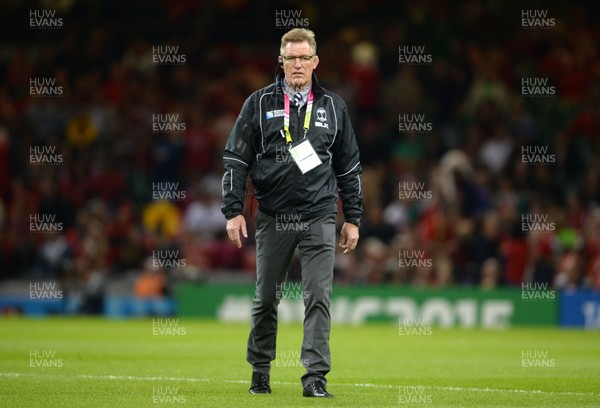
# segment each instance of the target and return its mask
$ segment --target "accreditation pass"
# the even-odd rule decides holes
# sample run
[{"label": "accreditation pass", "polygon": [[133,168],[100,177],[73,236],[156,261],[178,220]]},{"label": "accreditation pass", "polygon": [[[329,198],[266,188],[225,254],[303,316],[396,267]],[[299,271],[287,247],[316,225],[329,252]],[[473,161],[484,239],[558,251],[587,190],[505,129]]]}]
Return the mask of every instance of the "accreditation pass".
[{"label": "accreditation pass", "polygon": [[323,163],[322,162],[309,141],[306,139],[296,146],[291,148],[289,152],[292,158],[302,173],[303,175]]}]

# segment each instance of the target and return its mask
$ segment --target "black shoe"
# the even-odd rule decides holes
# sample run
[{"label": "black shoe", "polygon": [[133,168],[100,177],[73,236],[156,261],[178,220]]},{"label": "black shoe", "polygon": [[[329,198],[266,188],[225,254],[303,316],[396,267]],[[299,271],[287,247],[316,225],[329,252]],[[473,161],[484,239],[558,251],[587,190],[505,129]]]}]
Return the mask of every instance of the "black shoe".
[{"label": "black shoe", "polygon": [[251,386],[249,390],[249,394],[271,394],[271,389],[269,383],[269,375],[256,372],[253,372]]},{"label": "black shoe", "polygon": [[321,381],[313,381],[306,386],[303,391],[303,397],[328,398],[333,398],[334,396],[326,391],[325,387]]}]

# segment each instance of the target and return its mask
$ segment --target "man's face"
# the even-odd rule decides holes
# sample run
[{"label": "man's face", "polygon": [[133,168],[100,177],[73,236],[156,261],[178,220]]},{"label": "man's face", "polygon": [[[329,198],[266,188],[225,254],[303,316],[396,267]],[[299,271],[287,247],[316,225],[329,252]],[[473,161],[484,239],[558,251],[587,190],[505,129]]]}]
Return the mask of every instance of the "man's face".
[{"label": "man's face", "polygon": [[[319,60],[317,56],[312,56],[310,46],[307,41],[302,42],[288,42],[284,48],[283,61],[283,68],[286,82],[298,91],[309,83],[314,69],[317,67]],[[286,61],[284,57],[301,57]],[[302,57],[312,57],[305,62]]]}]

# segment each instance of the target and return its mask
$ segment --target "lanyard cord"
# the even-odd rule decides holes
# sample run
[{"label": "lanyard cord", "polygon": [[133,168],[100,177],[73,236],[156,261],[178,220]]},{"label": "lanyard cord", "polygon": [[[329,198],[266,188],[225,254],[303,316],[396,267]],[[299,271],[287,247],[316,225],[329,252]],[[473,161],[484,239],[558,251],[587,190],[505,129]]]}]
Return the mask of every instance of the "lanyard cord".
[{"label": "lanyard cord", "polygon": [[[292,139],[289,129],[290,117],[290,101],[288,95],[284,92],[284,131],[286,142],[291,145]],[[305,139],[310,126],[310,120],[312,112],[313,102],[313,93],[311,88],[308,95],[308,101],[304,121],[304,137]]]}]

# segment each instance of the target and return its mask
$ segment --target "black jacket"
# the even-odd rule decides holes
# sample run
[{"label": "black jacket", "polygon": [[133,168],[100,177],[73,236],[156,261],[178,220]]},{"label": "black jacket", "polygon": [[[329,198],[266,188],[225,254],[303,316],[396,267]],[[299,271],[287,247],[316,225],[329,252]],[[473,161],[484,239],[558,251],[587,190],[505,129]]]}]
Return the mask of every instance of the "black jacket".
[{"label": "black jacket", "polygon": [[[307,137],[321,160],[322,164],[303,175],[289,155],[285,139],[282,135],[284,99],[281,74],[274,83],[253,93],[245,102],[228,139],[223,157],[225,170],[222,182],[223,205],[221,209],[227,220],[242,213],[248,172],[251,176],[260,210],[273,216],[277,214],[296,214],[306,219],[337,212],[338,187],[346,220],[362,217],[361,171],[358,148],[346,105],[339,96],[321,87],[313,74],[312,87],[314,98],[312,116]],[[290,102],[290,133],[295,143],[302,139],[306,104],[299,110]]]}]

